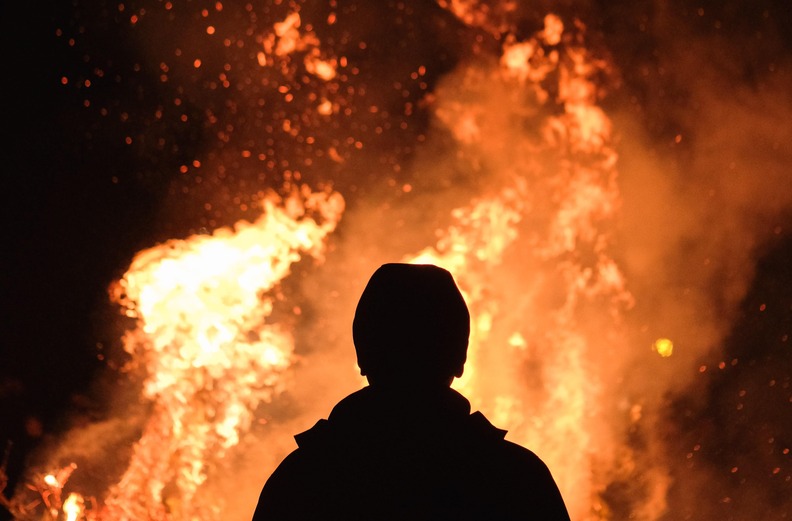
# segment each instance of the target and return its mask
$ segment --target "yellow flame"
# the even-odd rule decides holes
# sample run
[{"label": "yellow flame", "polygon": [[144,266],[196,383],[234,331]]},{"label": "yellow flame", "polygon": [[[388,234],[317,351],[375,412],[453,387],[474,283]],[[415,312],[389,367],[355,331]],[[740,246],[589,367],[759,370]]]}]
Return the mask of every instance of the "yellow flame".
[{"label": "yellow flame", "polygon": [[77,521],[81,516],[84,510],[84,501],[82,495],[75,493],[71,493],[64,502],[62,510],[66,517],[66,521]]},{"label": "yellow flame", "polygon": [[137,322],[137,328],[124,335],[124,347],[145,370],[144,396],[153,402],[153,411],[135,448],[128,468],[118,484],[112,488],[106,502],[113,519],[166,519],[165,505],[179,513],[178,518],[193,518],[205,507],[195,493],[207,477],[207,467],[224,456],[227,450],[238,443],[240,434],[250,427],[257,404],[269,400],[280,388],[281,373],[292,363],[293,341],[290,332],[280,325],[265,323],[276,302],[268,293],[289,274],[290,268],[305,253],[321,259],[325,237],[335,228],[345,204],[338,193],[312,192],[306,188],[285,199],[272,196],[264,201],[263,215],[253,223],[239,222],[232,228],[220,228],[211,235],[196,235],[183,240],[174,240],[139,253],[115,289],[113,296]]}]

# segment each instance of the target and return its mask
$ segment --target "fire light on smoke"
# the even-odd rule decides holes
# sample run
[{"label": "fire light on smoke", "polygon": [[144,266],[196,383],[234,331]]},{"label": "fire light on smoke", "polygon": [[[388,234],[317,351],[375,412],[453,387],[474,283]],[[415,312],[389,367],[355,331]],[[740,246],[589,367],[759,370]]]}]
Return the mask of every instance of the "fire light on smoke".
[{"label": "fire light on smoke", "polygon": [[[592,355],[603,348],[603,332],[616,328],[612,320],[631,303],[625,280],[610,252],[607,221],[613,219],[620,199],[615,179],[616,154],[610,143],[610,120],[596,105],[599,90],[592,78],[604,64],[597,62],[568,36],[562,49],[563,24],[557,16],[547,15],[544,30],[524,42],[507,37],[498,70],[485,63],[467,77],[487,77],[486,89],[531,93],[507,109],[509,115],[519,119],[524,114],[542,114],[547,106],[557,107],[532,121],[539,129],[539,139],[514,145],[519,149],[533,147],[533,151],[570,150],[562,165],[544,165],[521,157],[504,168],[505,187],[501,191],[453,211],[454,223],[441,234],[437,245],[407,259],[412,262],[431,262],[447,267],[457,278],[475,317],[466,373],[455,385],[498,424],[509,430],[511,439],[535,450],[550,464],[574,519],[608,518],[596,498],[606,485],[607,478],[598,476],[592,452],[604,457],[618,443],[601,416],[602,387]],[[455,103],[451,93],[448,109],[440,102],[439,115],[459,141],[460,148],[484,164],[494,154],[492,138],[509,132],[497,128],[499,115]],[[558,301],[543,313],[536,310],[548,263],[557,271]],[[577,323],[580,310],[592,302],[602,302],[600,333],[593,336]],[[522,294],[501,295],[499,273],[522,270]],[[553,203],[540,211],[550,217],[540,226],[523,225],[543,202],[534,194],[550,192]],[[542,372],[531,376],[508,369],[516,364],[540,366]],[[647,505],[646,518],[655,518],[663,505]],[[517,261],[509,256],[516,244],[524,256]],[[462,88],[466,95],[476,91],[473,80]],[[570,451],[568,447],[587,447],[581,451]],[[561,174],[548,169],[561,167]],[[555,86],[547,79],[558,78]],[[469,131],[474,120],[476,132]]]}]

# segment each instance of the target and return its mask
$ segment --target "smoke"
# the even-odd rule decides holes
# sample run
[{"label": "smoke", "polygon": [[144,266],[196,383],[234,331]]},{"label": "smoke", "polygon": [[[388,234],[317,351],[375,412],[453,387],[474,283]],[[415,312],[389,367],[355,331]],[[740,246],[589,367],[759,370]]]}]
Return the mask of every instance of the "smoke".
[{"label": "smoke", "polygon": [[[619,226],[619,256],[637,305],[627,316],[636,349],[625,363],[636,370],[626,373],[629,389],[655,412],[647,428],[656,447],[652,452],[674,479],[674,496],[664,519],[708,519],[726,515],[731,519],[783,519],[783,507],[768,500],[780,486],[768,475],[736,490],[737,498],[727,499],[735,478],[712,463],[700,463],[694,467],[681,455],[694,455],[700,449],[701,425],[683,427],[684,419],[672,417],[671,401],[681,397],[701,408],[720,406],[710,400],[706,372],[718,371],[718,362],[727,366],[748,363],[723,353],[724,341],[740,318],[740,305],[753,281],[758,261],[778,236],[789,235],[792,195],[788,189],[791,152],[784,144],[792,138],[792,103],[787,93],[792,89],[787,48],[776,35],[768,11],[758,10],[742,20],[724,17],[728,12],[676,11],[657,5],[644,37],[652,39],[652,57],[641,66],[621,70],[627,87],[620,104],[609,111],[620,131],[620,187],[624,198]],[[647,364],[651,343],[660,336],[674,340],[674,355]],[[736,449],[727,448],[716,460],[733,461]],[[680,437],[678,431],[686,429],[700,433]],[[771,407],[768,402],[754,407]]]},{"label": "smoke", "polygon": [[[731,78],[720,78],[703,63],[691,64],[700,74],[709,73],[709,81],[689,84],[694,110],[681,121],[680,144],[668,146],[641,140],[641,130],[629,122],[620,122],[626,130],[621,145],[620,184],[624,198],[623,213],[620,225],[623,262],[638,302],[633,314],[637,326],[648,328],[646,339],[665,335],[679,340],[676,362],[669,370],[668,380],[677,390],[687,383],[678,377],[680,370],[690,366],[700,355],[717,346],[733,322],[736,307],[752,280],[757,257],[764,252],[764,244],[775,235],[786,232],[792,196],[782,188],[788,180],[787,165],[792,156],[780,145],[791,136],[784,122],[792,107],[782,94],[790,85],[790,78],[778,78],[758,92],[744,85],[737,86],[728,100],[712,96],[713,88]],[[683,69],[679,77],[688,77]]]}]

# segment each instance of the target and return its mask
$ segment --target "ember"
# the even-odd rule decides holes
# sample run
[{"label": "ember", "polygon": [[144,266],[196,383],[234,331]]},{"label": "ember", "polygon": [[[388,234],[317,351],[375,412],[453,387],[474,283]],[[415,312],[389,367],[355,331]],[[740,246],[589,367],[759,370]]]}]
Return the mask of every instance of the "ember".
[{"label": "ember", "polygon": [[660,338],[653,343],[653,348],[660,356],[667,357],[672,355],[674,346],[672,340],[665,338]]}]

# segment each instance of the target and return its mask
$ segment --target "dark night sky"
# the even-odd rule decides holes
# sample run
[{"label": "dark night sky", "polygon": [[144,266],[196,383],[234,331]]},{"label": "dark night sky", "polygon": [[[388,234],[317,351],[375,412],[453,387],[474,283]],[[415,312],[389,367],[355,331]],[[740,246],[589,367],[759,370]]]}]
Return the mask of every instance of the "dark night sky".
[{"label": "dark night sky", "polygon": [[[130,260],[132,254],[149,240],[159,191],[166,186],[167,178],[143,187],[132,182],[120,189],[110,181],[114,175],[130,179],[135,165],[114,142],[120,130],[93,127],[96,122],[85,115],[80,94],[59,84],[61,76],[87,67],[76,52],[55,36],[55,30],[73,19],[67,2],[30,2],[9,23],[8,45],[16,49],[7,56],[8,72],[6,86],[7,153],[2,210],[6,229],[2,260],[2,325],[0,353],[0,439],[13,441],[8,472],[13,476],[20,471],[21,457],[42,438],[35,422],[40,422],[44,434],[59,430],[59,412],[69,409],[77,394],[85,391],[101,365],[97,359],[96,313],[106,299],[108,284]],[[107,53],[123,52],[122,42],[107,40]],[[106,92],[99,95],[114,96],[118,92]]]},{"label": "dark night sky", "polygon": [[[0,263],[0,451],[11,441],[7,471],[13,480],[24,467],[24,456],[46,438],[64,428],[64,411],[97,407],[90,398],[90,385],[105,367],[96,344],[117,342],[100,323],[114,312],[107,303],[107,288],[140,249],[188,230],[184,222],[162,222],[162,203],[175,180],[178,157],[140,157],[122,143],[125,129],[109,123],[83,107],[83,92],[60,85],[61,76],[85,77],[94,62],[111,62],[118,71],[129,67],[125,60],[139,60],[131,43],[117,36],[100,8],[76,2],[24,2],[23,12],[6,16],[4,97],[7,144],[2,194],[3,252]],[[745,425],[781,426],[791,418],[789,402],[784,403],[792,374],[791,340],[781,347],[777,339],[792,332],[792,221],[769,242],[755,278],[725,345],[726,357],[748,361],[730,371],[711,374],[704,406],[680,400],[669,405],[669,416],[678,417],[681,438],[718,437],[722,452],[739,447],[747,459],[758,457],[741,434]],[[745,1],[739,2],[704,2],[708,13],[734,23],[726,24],[736,37],[772,26],[781,36],[772,50],[780,55],[761,58],[789,63],[792,33],[792,10],[784,0]],[[648,2],[603,2],[590,8],[603,11],[602,28],[621,67],[633,67],[651,61],[651,42],[642,41],[633,21],[652,9]],[[765,374],[773,374],[787,390],[780,394],[768,389],[762,399],[779,402],[780,406],[746,414],[737,426],[728,422],[726,398],[747,381]],[[95,88],[90,101],[99,106],[123,99],[129,110],[154,104],[152,98],[135,94],[149,80],[139,77],[135,81],[105,82]],[[82,49],[70,48],[55,30],[82,25],[96,28],[82,40]],[[174,137],[188,148],[192,136],[187,133]],[[640,96],[641,82],[624,85]],[[115,3],[94,2],[113,12]],[[85,47],[93,53],[89,62],[82,58]],[[702,362],[717,365],[717,354]],[[666,130],[658,127],[652,131],[661,136]],[[764,303],[767,313],[755,312]],[[792,436],[788,422],[784,435]],[[786,456],[786,473],[792,464]],[[783,189],[792,191],[792,181]],[[638,45],[618,45],[638,41]]]}]

